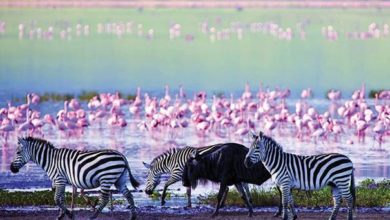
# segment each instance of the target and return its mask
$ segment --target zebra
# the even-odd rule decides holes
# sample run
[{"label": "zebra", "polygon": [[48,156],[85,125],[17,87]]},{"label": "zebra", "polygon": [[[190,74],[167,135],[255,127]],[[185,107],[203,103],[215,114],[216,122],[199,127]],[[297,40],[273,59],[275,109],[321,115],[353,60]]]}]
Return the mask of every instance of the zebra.
[{"label": "zebra", "polygon": [[[166,192],[169,186],[177,182],[182,180],[182,176],[184,167],[186,163],[190,157],[198,152],[200,155],[202,154],[218,148],[224,144],[216,144],[214,145],[206,146],[197,148],[188,146],[184,148],[180,149],[173,148],[162,154],[153,159],[150,164],[143,162],[144,166],[149,169],[147,177],[147,181],[145,189],[146,194],[150,195],[160,182],[161,175],[169,172],[170,176],[164,186],[163,191],[161,198],[161,206],[165,205]],[[191,187],[187,187],[186,191],[188,202],[186,207],[191,207]],[[247,192],[249,196],[249,189],[247,184],[243,183],[244,188]],[[226,199],[227,190],[223,197]]]},{"label": "zebra", "polygon": [[283,152],[282,147],[273,139],[260,132],[258,135],[252,133],[253,138],[253,142],[245,158],[244,163],[246,167],[251,167],[260,160],[271,174],[271,178],[282,191],[282,202],[283,210],[282,215],[283,219],[287,219],[287,205],[288,205],[295,219],[298,218],[294,209],[291,189],[310,190],[318,190],[328,185],[332,190],[334,205],[330,218],[332,220],[336,219],[337,214],[340,207],[342,198],[346,200],[348,204],[348,220],[353,220],[352,209],[355,213],[355,204],[356,200],[353,168],[353,164],[347,156],[335,153],[306,156],[292,154]]},{"label": "zebra", "polygon": [[126,157],[122,154],[114,150],[82,151],[64,148],[57,148],[51,143],[42,139],[31,137],[18,138],[18,144],[15,157],[10,166],[11,172],[16,173],[28,162],[31,161],[42,167],[53,182],[55,189],[55,204],[60,207],[60,213],[57,219],[62,219],[66,215],[73,219],[73,213],[68,210],[64,205],[65,187],[68,184],[81,189],[88,189],[100,187],[99,205],[90,219],[95,219],[108,202],[108,197],[111,185],[114,185],[123,195],[127,200],[130,205],[131,213],[131,219],[136,219],[136,209],[134,203],[133,197],[126,185],[128,178],[134,188],[139,186],[138,181],[133,177]]}]

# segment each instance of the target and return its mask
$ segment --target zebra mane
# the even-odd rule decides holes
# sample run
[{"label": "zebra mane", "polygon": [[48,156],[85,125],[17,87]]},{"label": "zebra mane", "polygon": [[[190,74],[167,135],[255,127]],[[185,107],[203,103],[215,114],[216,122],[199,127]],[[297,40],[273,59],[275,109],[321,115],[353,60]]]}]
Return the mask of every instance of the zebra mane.
[{"label": "zebra mane", "polygon": [[29,143],[39,143],[40,145],[44,145],[50,148],[55,149],[55,147],[52,143],[48,141],[43,139],[30,136],[26,137],[24,137],[20,138],[20,139],[25,141]]},{"label": "zebra mane", "polygon": [[179,151],[181,149],[174,148],[172,148],[168,150],[156,157],[152,160],[151,164],[153,164],[157,162],[161,161],[165,159],[171,155]]},{"label": "zebra mane", "polygon": [[283,150],[282,146],[278,143],[271,137],[264,135],[262,135],[261,138],[264,139],[265,143],[265,145],[269,147],[276,148],[281,151],[283,151]]}]

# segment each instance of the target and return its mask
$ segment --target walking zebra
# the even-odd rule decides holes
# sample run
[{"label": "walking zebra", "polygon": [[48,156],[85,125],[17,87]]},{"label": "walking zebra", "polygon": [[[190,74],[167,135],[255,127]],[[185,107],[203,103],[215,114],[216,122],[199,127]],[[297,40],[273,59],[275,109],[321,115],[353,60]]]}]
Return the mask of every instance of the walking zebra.
[{"label": "walking zebra", "polygon": [[293,199],[291,193],[291,189],[309,190],[317,190],[323,188],[328,185],[331,187],[334,201],[334,207],[330,219],[335,220],[341,203],[341,198],[345,199],[348,204],[348,219],[352,220],[352,208],[355,209],[355,201],[356,203],[353,169],[353,165],[351,161],[347,156],[335,153],[327,154],[322,154],[310,156],[304,156],[285,153],[280,145],[276,141],[260,132],[259,136],[252,134],[254,140],[246,157],[244,162],[246,167],[251,167],[260,160],[271,174],[273,180],[282,191],[283,219],[287,219],[287,204],[296,220],[297,216],[293,204]]},{"label": "walking zebra", "polygon": [[[182,180],[182,175],[184,167],[190,156],[196,154],[198,151],[200,155],[211,150],[215,148],[218,148],[224,144],[217,144],[198,148],[192,147],[187,147],[180,149],[172,149],[154,158],[150,164],[143,162],[144,166],[149,169],[145,191],[145,193],[150,195],[156,187],[160,182],[161,175],[169,172],[170,176],[164,186],[162,195],[161,200],[162,207],[165,203],[166,191],[169,186],[177,182]],[[187,187],[188,207],[191,207],[191,187]]]},{"label": "walking zebra", "polygon": [[129,178],[133,187],[137,187],[140,185],[132,175],[129,165],[125,156],[118,152],[113,150],[87,151],[81,151],[63,148],[56,148],[49,142],[45,140],[31,137],[18,138],[18,145],[16,151],[16,156],[10,167],[12,173],[17,173],[28,161],[32,161],[39,165],[45,170],[52,181],[55,188],[55,204],[60,207],[60,213],[57,219],[62,219],[65,214],[72,219],[74,214],[65,207],[64,202],[65,185],[69,184],[78,188],[84,189],[88,189],[100,187],[99,205],[90,219],[96,218],[101,211],[106,205],[108,201],[110,187],[113,185],[122,193],[129,203],[132,215],[132,219],[136,219],[136,210],[134,205],[133,196],[126,186],[126,183]]}]

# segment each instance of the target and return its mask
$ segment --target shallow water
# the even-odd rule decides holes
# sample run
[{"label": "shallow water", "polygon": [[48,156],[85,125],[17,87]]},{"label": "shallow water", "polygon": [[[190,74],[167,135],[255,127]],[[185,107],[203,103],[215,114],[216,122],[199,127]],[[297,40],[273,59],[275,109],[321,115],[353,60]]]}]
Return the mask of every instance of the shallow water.
[{"label": "shallow water", "polygon": [[[142,165],[142,161],[150,162],[155,157],[171,148],[188,146],[203,146],[223,142],[237,142],[249,146],[249,138],[226,134],[218,135],[211,133],[201,136],[191,124],[187,129],[175,130],[166,128],[165,130],[160,129],[154,132],[140,131],[136,125],[143,119],[127,115],[128,126],[124,128],[117,128],[109,127],[105,121],[94,123],[82,132],[83,134],[69,136],[48,126],[44,130],[44,138],[50,141],[57,147],[65,147],[82,150],[107,149],[114,149],[123,153],[128,159],[132,172],[141,183],[140,189],[144,189],[147,173],[147,169]],[[351,139],[351,135],[346,134],[339,142],[320,141],[316,144],[311,141],[299,141],[290,135],[286,135],[286,130],[276,131],[272,135],[282,145],[287,152],[306,155],[335,152],[345,154],[351,158],[355,167],[355,176],[358,181],[365,178],[381,179],[390,177],[390,148],[386,141],[380,150],[372,138],[367,137],[365,144],[357,143],[350,145],[345,144],[347,138]],[[17,190],[33,188],[35,190],[51,187],[51,183],[44,171],[33,163],[29,163],[16,174],[10,174],[9,165],[13,158],[18,136],[26,134],[13,132],[9,137],[7,142],[2,138],[1,143],[0,172],[0,188]],[[181,205],[186,204],[185,191],[180,182],[171,186],[169,190],[180,196],[174,197],[167,201],[167,205]],[[39,106],[39,110],[43,113],[54,113],[63,107],[61,103],[44,103]],[[193,198],[200,194],[218,191],[218,184],[200,185],[193,193]],[[159,201],[150,199],[143,193],[136,193],[137,204],[152,205],[158,205]],[[312,103],[319,111],[327,109],[328,101],[318,100]],[[268,180],[262,187],[268,188],[273,184]],[[160,184],[157,189],[161,189],[164,184]],[[167,179],[164,175],[162,183]],[[128,115],[128,110],[124,110]],[[293,99],[290,104],[294,103]]]}]

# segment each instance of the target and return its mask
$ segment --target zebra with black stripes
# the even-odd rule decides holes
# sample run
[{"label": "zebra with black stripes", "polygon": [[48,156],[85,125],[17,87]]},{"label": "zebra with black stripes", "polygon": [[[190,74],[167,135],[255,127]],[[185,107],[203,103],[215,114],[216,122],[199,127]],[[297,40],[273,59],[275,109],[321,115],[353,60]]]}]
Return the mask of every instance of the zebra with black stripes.
[{"label": "zebra with black stripes", "polygon": [[57,148],[46,140],[30,137],[18,138],[18,144],[15,158],[11,164],[10,168],[13,173],[17,173],[27,162],[31,161],[42,167],[53,182],[55,189],[55,204],[60,207],[60,213],[57,219],[62,219],[66,213],[68,217],[73,218],[73,213],[66,208],[64,203],[65,187],[68,184],[81,189],[90,189],[100,187],[100,193],[98,207],[90,219],[96,218],[101,211],[107,204],[111,185],[114,185],[123,195],[127,200],[130,205],[132,215],[132,219],[136,219],[136,211],[132,194],[126,186],[126,182],[130,179],[131,184],[135,189],[139,184],[132,174],[127,160],[124,155],[114,150],[82,151],[64,148]]},{"label": "zebra with black stripes", "polygon": [[329,154],[323,154],[308,156],[297,155],[283,152],[282,148],[276,141],[260,132],[259,135],[252,134],[253,138],[253,142],[247,155],[244,162],[246,167],[250,167],[257,162],[261,161],[271,174],[272,179],[282,191],[283,219],[288,219],[287,208],[288,206],[295,219],[298,218],[294,209],[291,189],[310,190],[318,190],[327,186],[331,186],[334,202],[334,207],[330,219],[335,220],[340,207],[342,198],[347,201],[348,207],[348,219],[352,220],[352,209],[354,210],[356,201],[353,168],[353,164],[347,156],[340,154],[333,153]]},{"label": "zebra with black stripes", "polygon": [[[217,145],[212,145],[198,148],[186,146],[185,148],[179,149],[174,148],[154,158],[150,164],[143,162],[144,166],[149,169],[147,177],[147,181],[145,189],[145,193],[149,195],[153,193],[154,190],[161,181],[161,175],[169,173],[170,176],[164,186],[162,195],[161,200],[162,207],[165,203],[166,192],[169,186],[177,182],[182,180],[182,175],[184,167],[191,155],[196,154],[197,151],[200,154],[204,153],[219,147],[223,144],[215,144]],[[187,191],[186,192],[188,200],[188,207],[191,207],[191,187],[187,187]]]}]

